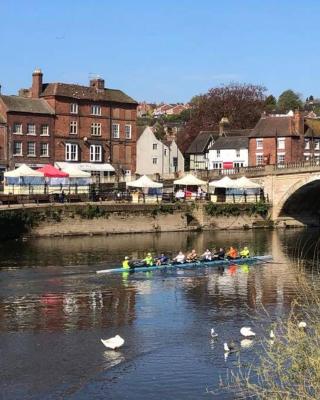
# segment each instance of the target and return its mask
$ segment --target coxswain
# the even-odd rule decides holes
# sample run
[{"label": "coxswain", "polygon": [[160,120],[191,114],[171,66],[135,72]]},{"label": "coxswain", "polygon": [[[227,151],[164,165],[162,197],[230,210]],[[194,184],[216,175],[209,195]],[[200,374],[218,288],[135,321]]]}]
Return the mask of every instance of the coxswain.
[{"label": "coxswain", "polygon": [[202,259],[204,260],[211,261],[212,259],[212,252],[208,249],[206,249],[206,250],[201,256]]},{"label": "coxswain", "polygon": [[237,250],[233,247],[231,246],[229,249],[228,253],[227,254],[227,258],[230,259],[234,259],[238,258],[238,254]]},{"label": "coxswain", "polygon": [[126,255],[122,263],[122,268],[125,269],[130,269],[129,257],[127,256]]},{"label": "coxswain", "polygon": [[182,251],[179,251],[178,255],[176,257],[175,256],[173,260],[178,263],[184,263],[185,261],[185,256]]},{"label": "coxswain", "polygon": [[187,256],[187,262],[192,262],[197,260],[197,254],[194,248]]},{"label": "coxswain", "polygon": [[148,266],[152,266],[154,262],[154,260],[151,254],[152,253],[148,253],[144,260],[143,260],[146,265]]},{"label": "coxswain", "polygon": [[243,249],[243,250],[240,251],[240,254],[241,258],[247,258],[251,255],[250,254],[248,247],[245,246]]}]

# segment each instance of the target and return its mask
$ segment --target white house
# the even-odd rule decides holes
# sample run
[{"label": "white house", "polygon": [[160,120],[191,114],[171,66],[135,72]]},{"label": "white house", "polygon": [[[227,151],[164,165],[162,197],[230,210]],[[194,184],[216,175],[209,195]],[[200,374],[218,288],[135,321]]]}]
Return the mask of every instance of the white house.
[{"label": "white house", "polygon": [[184,158],[175,141],[164,141],[158,140],[149,126],[147,126],[143,131],[137,140],[136,173],[142,175],[151,175],[158,174],[163,177],[176,172],[184,172]]},{"label": "white house", "polygon": [[244,136],[222,136],[217,139],[213,144],[210,149],[208,155],[208,169],[228,169],[244,167],[248,166],[248,137]]}]

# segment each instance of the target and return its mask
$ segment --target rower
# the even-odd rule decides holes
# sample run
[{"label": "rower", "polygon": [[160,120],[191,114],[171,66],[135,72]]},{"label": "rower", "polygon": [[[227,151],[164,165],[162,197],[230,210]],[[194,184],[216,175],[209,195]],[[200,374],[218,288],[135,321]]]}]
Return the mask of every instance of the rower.
[{"label": "rower", "polygon": [[144,263],[148,266],[152,266],[154,262],[154,260],[150,252],[149,252],[143,261],[144,261]]},{"label": "rower", "polygon": [[130,269],[129,257],[127,256],[126,255],[122,263],[122,268],[125,269]]},{"label": "rower", "polygon": [[157,259],[156,261],[156,265],[159,266],[165,264],[167,264],[169,259],[163,252]]},{"label": "rower", "polygon": [[238,258],[238,253],[236,249],[231,246],[229,249],[228,254],[227,252],[227,257],[230,261],[230,259],[234,259]]},{"label": "rower", "polygon": [[176,257],[175,256],[173,260],[177,262],[178,263],[184,263],[185,261],[185,256],[182,251],[179,251],[178,255]]},{"label": "rower", "polygon": [[212,259],[212,254],[210,250],[209,249],[205,249],[207,250],[201,255],[201,258],[204,260],[211,261]]},{"label": "rower", "polygon": [[225,250],[222,248],[220,248],[218,252],[214,254],[216,255],[219,260],[223,260],[225,257]]},{"label": "rower", "polygon": [[247,258],[251,255],[250,254],[248,247],[245,246],[243,249],[243,250],[240,251],[240,254],[241,258]]},{"label": "rower", "polygon": [[197,260],[197,254],[194,248],[187,256],[187,262],[193,262]]}]

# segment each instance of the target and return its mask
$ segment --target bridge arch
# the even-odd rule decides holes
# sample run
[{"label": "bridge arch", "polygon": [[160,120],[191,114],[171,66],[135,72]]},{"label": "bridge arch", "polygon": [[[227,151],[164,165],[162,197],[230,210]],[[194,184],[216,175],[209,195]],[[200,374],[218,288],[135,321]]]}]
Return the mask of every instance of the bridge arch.
[{"label": "bridge arch", "polygon": [[308,225],[320,225],[320,174],[312,175],[308,175],[305,177],[300,179],[292,185],[290,187],[280,198],[278,202],[274,206],[275,210],[274,217],[277,218],[289,217]]}]

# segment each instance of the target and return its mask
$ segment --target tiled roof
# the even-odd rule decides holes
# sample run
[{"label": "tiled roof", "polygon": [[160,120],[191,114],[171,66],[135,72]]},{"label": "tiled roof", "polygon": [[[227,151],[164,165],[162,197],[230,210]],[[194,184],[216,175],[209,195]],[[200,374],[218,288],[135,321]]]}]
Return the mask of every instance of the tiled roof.
[{"label": "tiled roof", "polygon": [[47,83],[43,85],[43,90],[41,94],[42,97],[51,96],[56,96],[67,97],[77,99],[84,99],[96,101],[105,101],[119,103],[133,104],[137,105],[138,103],[133,99],[120,90],[112,89],[96,89],[95,87],[76,85],[77,84],[54,83]]},{"label": "tiled roof", "polygon": [[54,110],[49,106],[45,100],[41,99],[36,99],[26,98],[18,96],[7,96],[1,95],[0,100],[2,100],[6,107],[9,112],[19,112],[26,113],[43,114],[47,114],[54,115]]},{"label": "tiled roof", "polygon": [[284,117],[263,117],[259,120],[257,124],[249,136],[250,137],[261,137],[290,136],[296,136],[300,134],[295,130],[293,118],[289,116],[290,117]]},{"label": "tiled roof", "polygon": [[320,136],[320,119],[310,118],[306,118],[305,120],[305,124],[307,127],[306,136],[312,136],[312,135],[316,136]]},{"label": "tiled roof", "polygon": [[218,132],[210,131],[200,131],[200,132],[190,145],[186,151],[187,154],[201,154],[205,152],[206,151],[209,144],[212,139],[214,140],[218,138],[219,137],[219,133]]},{"label": "tiled roof", "polygon": [[239,149],[248,148],[248,137],[246,136],[220,136],[214,143],[211,147],[211,149],[219,150],[222,149]]}]

